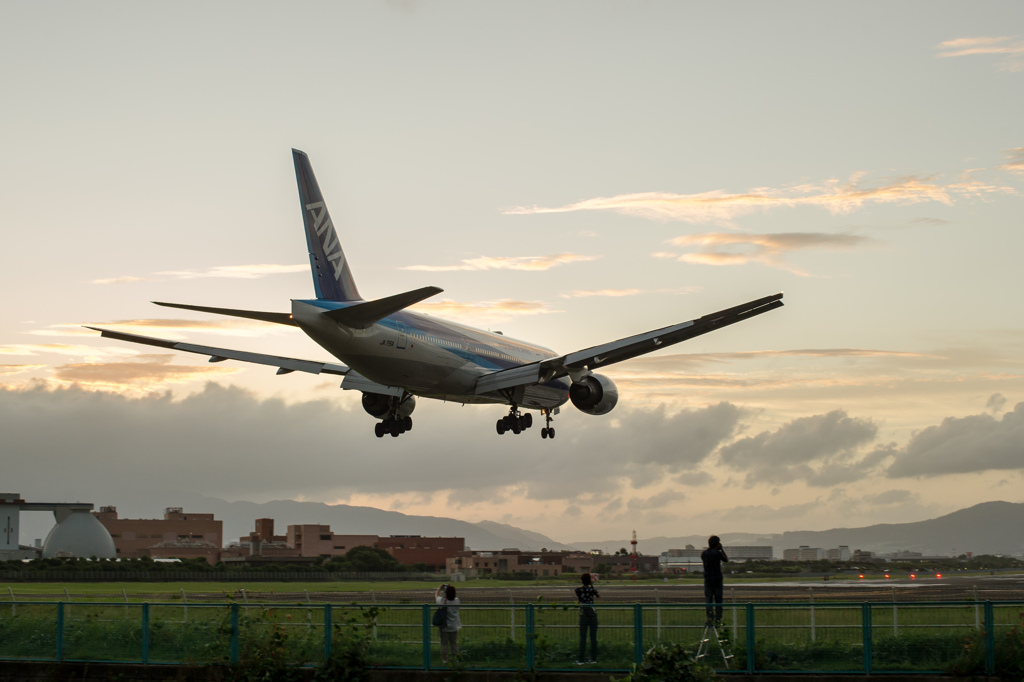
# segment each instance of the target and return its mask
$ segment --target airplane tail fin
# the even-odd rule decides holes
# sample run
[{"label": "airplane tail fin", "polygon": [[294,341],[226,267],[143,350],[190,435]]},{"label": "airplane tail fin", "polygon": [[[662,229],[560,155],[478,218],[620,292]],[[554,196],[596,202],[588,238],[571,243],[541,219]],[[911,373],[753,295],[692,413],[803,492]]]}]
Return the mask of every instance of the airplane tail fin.
[{"label": "airplane tail fin", "polygon": [[339,301],[357,301],[361,299],[338,237],[307,155],[301,151],[293,149],[293,157],[315,291],[317,299]]}]

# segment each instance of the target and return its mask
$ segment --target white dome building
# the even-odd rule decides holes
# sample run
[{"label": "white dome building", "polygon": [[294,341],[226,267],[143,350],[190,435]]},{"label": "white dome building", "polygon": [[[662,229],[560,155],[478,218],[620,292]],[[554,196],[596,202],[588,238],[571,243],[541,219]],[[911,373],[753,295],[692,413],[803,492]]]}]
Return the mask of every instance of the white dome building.
[{"label": "white dome building", "polygon": [[42,554],[43,558],[66,557],[72,556],[82,558],[96,557],[101,558],[116,558],[116,549],[112,537],[107,530],[90,511],[72,511],[51,530],[45,541]]}]

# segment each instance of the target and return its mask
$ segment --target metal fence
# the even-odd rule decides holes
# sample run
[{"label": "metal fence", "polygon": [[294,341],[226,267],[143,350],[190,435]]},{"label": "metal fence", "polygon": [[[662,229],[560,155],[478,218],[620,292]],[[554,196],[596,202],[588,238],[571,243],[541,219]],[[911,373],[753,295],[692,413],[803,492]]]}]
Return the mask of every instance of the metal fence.
[{"label": "metal fence", "polygon": [[[587,670],[624,671],[639,663],[648,647],[657,644],[681,644],[717,669],[750,672],[886,673],[994,672],[997,650],[1004,640],[1024,643],[1024,601],[957,602],[835,602],[726,604],[720,638],[708,637],[704,604],[598,604],[598,661]],[[140,603],[16,601],[0,604],[0,660],[100,662],[156,664],[243,664],[273,648],[287,664],[318,667],[357,636],[371,667],[430,670],[441,667],[438,630],[430,625],[433,604],[350,604]],[[579,610],[575,604],[461,604],[460,668],[469,670],[578,670]]]}]

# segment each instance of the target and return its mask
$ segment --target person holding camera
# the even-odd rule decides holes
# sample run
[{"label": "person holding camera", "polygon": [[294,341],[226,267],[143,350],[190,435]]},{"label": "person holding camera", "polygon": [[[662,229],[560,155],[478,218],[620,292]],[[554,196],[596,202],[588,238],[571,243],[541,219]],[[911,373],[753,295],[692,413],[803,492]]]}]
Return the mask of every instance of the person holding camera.
[{"label": "person holding camera", "polygon": [[[704,626],[720,626],[723,613],[724,578],[721,566],[722,563],[727,563],[728,559],[718,535],[712,535],[708,542],[708,548],[702,552],[703,574],[707,621]],[[711,603],[716,605],[713,612]]]},{"label": "person holding camera", "polygon": [[[580,665],[597,662],[597,628],[598,624],[597,613],[593,606],[595,597],[601,597],[592,583],[592,577],[590,573],[582,573],[581,578],[582,585],[574,590],[580,605],[579,624],[579,654],[575,664]],[[591,645],[591,656],[589,660],[585,657],[587,635],[588,631]]]},{"label": "person holding camera", "polygon": [[454,586],[442,583],[434,595],[436,603],[444,607],[447,615],[444,623],[439,626],[442,663],[446,663],[458,656],[459,650],[457,642],[458,630],[462,627],[459,612],[459,606],[460,602],[456,595],[456,590]]}]

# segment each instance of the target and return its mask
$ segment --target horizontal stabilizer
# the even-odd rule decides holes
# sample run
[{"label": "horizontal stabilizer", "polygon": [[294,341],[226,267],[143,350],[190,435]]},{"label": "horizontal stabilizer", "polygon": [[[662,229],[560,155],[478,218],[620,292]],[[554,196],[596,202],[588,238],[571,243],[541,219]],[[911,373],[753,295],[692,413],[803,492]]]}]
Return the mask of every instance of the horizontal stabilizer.
[{"label": "horizontal stabilizer", "polygon": [[204,312],[258,320],[273,323],[297,326],[289,313],[283,313],[230,309],[171,303],[154,301],[153,303],[160,306],[174,308]]},{"label": "horizontal stabilizer", "polygon": [[429,286],[415,290],[371,301],[359,303],[323,313],[336,322],[347,327],[358,329],[365,329],[384,318],[443,291],[440,287]]},{"label": "horizontal stabilizer", "polygon": [[193,344],[127,333],[88,326],[86,328],[100,332],[103,337],[186,352],[210,356],[209,362],[220,362],[229,359],[277,367],[285,373],[298,371],[315,374],[347,375],[351,369],[344,365],[262,354]]}]

